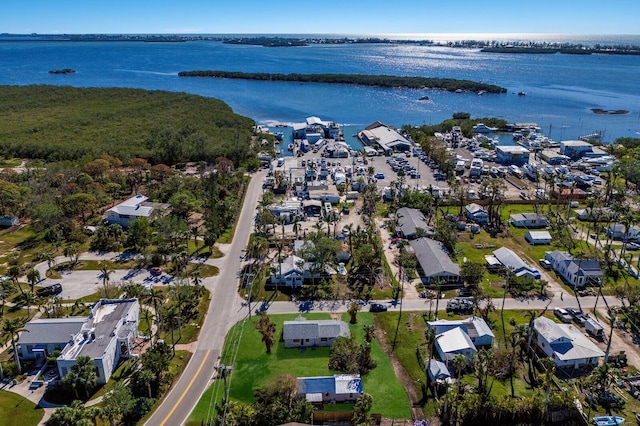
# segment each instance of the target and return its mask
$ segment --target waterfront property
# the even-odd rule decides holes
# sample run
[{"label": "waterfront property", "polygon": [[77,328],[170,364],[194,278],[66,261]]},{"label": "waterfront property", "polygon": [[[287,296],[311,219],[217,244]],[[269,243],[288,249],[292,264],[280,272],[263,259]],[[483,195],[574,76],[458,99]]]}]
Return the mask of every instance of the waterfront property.
[{"label": "waterfront property", "polygon": [[285,348],[313,347],[318,346],[330,346],[338,336],[350,337],[350,331],[347,323],[340,320],[308,320],[301,316],[292,321],[285,321],[283,324],[283,337]]},{"label": "waterfront property", "polygon": [[362,381],[359,374],[338,374],[333,376],[303,377],[297,379],[297,393],[300,397],[304,396],[306,400],[314,404],[344,402],[355,402],[363,392]]},{"label": "waterfront property", "polygon": [[128,227],[129,223],[139,218],[145,218],[150,219],[152,215],[156,216],[161,214],[171,206],[165,203],[156,203],[148,202],[148,197],[138,194],[107,210],[104,219],[111,224],[118,224],[124,228]]},{"label": "waterfront property", "polygon": [[524,147],[518,146],[496,146],[496,161],[501,164],[506,165],[512,165],[521,166],[528,163],[530,151]]},{"label": "waterfront property", "polygon": [[597,366],[600,358],[604,357],[604,353],[594,344],[575,326],[571,324],[559,324],[548,318],[544,317],[539,317],[534,320],[534,326],[537,348],[543,352],[554,361],[557,367],[576,369],[585,366]]},{"label": "waterfront property", "polygon": [[404,207],[399,209],[396,214],[397,221],[396,232],[398,236],[408,239],[413,239],[422,236],[433,236],[434,232],[433,228],[432,228],[426,224],[424,215],[417,209]]},{"label": "waterfront property", "polygon": [[592,152],[593,148],[592,144],[588,142],[579,140],[569,140],[565,141],[560,141],[560,155],[566,156],[575,161],[583,157]]},{"label": "waterfront property", "polygon": [[371,146],[381,149],[386,155],[394,151],[410,151],[413,145],[412,142],[403,136],[394,128],[378,121],[368,126],[362,131],[358,133],[358,137],[364,145]]},{"label": "waterfront property", "polygon": [[421,280],[425,284],[432,284],[437,280],[443,283],[460,283],[460,266],[452,261],[440,242],[427,238],[423,237],[410,241],[410,245],[414,252],[418,261],[418,265],[417,270]]},{"label": "waterfront property", "polygon": [[293,139],[307,140],[309,144],[314,144],[322,139],[332,139],[336,140],[339,139],[340,131],[339,127],[334,121],[324,121],[317,117],[311,116],[306,119],[304,123],[297,123],[292,125],[293,129]]},{"label": "waterfront property", "polygon": [[574,259],[572,255],[567,252],[561,252],[556,250],[545,254],[545,259],[550,262],[554,270],[559,274],[571,285],[575,287],[583,287],[588,284],[600,286],[603,273],[598,261],[594,259]]}]

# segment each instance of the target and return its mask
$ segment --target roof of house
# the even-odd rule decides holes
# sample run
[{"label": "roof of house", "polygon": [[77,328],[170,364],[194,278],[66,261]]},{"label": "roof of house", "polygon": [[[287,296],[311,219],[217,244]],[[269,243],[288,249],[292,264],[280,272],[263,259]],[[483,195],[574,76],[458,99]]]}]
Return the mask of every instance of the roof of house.
[{"label": "roof of house", "polygon": [[429,364],[429,370],[428,368],[430,379],[433,380],[444,379],[451,378],[451,374],[447,367],[445,363],[434,359],[432,359]]},{"label": "roof of house", "polygon": [[305,264],[305,260],[300,257],[293,255],[287,257],[281,261],[281,269],[279,272],[283,277],[293,272],[296,272],[302,274],[304,271]]},{"label": "roof of house", "polygon": [[422,229],[428,234],[433,234],[433,229],[426,224],[424,215],[417,209],[404,207],[397,210],[396,216],[398,220],[398,227],[405,236],[415,235],[418,228]]},{"label": "roof of house", "polygon": [[555,251],[546,254],[551,259],[552,263],[557,264],[564,263],[568,272],[574,275],[583,275],[593,277],[598,277],[603,275],[601,267],[598,261],[594,259],[574,259],[572,255],[567,252]]},{"label": "roof of house", "polygon": [[436,336],[436,343],[444,354],[448,354],[465,350],[470,350],[477,352],[475,347],[468,334],[463,331],[460,327],[457,327],[446,331]]},{"label": "roof of house", "polygon": [[77,334],[81,329],[83,325],[87,320],[87,317],[71,317],[67,318],[61,318],[39,319],[27,322],[24,327],[27,332],[21,332],[18,343],[21,345],[38,344],[63,343],[71,340],[71,335]]},{"label": "roof of house", "polygon": [[593,343],[578,329],[574,325],[566,324],[560,324],[546,317],[539,317],[534,320],[534,327],[539,334],[545,338],[550,344],[555,353],[557,358],[563,361],[574,360],[598,357],[603,357],[604,353]]},{"label": "roof of house", "polygon": [[470,338],[474,339],[483,336],[488,336],[495,337],[495,336],[488,324],[480,317],[473,316],[471,317],[459,320],[446,320],[446,319],[435,321],[429,321],[428,324],[429,328],[435,328],[436,335],[454,328],[460,328],[468,334]]},{"label": "roof of house", "polygon": [[[91,330],[95,338],[90,337],[87,339],[78,340],[72,345],[67,345],[60,357],[63,359],[76,359],[81,356],[87,356],[93,358],[98,358],[102,356],[107,348],[110,344],[113,337],[121,338],[126,336],[127,332],[133,327],[137,327],[137,323],[132,322],[124,324],[120,324],[134,306],[138,305],[138,299],[117,299],[111,300],[103,299],[93,307],[91,316],[87,318],[81,330]],[[118,335],[114,336],[115,331],[118,331]]]},{"label": "roof of house", "polygon": [[465,210],[470,214],[474,215],[478,213],[488,214],[484,207],[476,203],[472,203],[465,206]]},{"label": "roof of house", "polygon": [[363,391],[362,381],[360,375],[340,374],[332,376],[302,377],[297,379],[297,392],[300,394],[312,394],[333,393],[337,394],[362,393]]},{"label": "roof of house", "polygon": [[527,231],[526,235],[529,235],[529,239],[534,240],[550,240],[552,239],[551,234],[547,231]]},{"label": "roof of house", "polygon": [[585,141],[579,140],[568,140],[564,141],[561,141],[560,144],[566,147],[570,146],[571,147],[592,147],[594,146],[590,143]]},{"label": "roof of house", "polygon": [[440,242],[424,237],[409,242],[416,255],[418,261],[423,271],[426,276],[451,275],[460,275],[460,266],[451,260]]},{"label": "roof of house", "polygon": [[532,213],[520,213],[518,214],[512,214],[510,217],[511,220],[516,222],[523,221],[546,221],[547,217],[546,216],[542,214]]},{"label": "roof of house", "polygon": [[339,336],[348,337],[350,336],[349,326],[346,322],[338,320],[308,320],[300,315],[295,321],[285,321],[283,325],[283,337],[285,340],[298,339],[334,338]]},{"label": "roof of house", "polygon": [[493,255],[507,268],[513,268],[514,271],[517,271],[527,266],[527,264],[514,252],[510,249],[506,247],[501,247],[493,252]]},{"label": "roof of house", "polygon": [[133,216],[144,217],[149,217],[154,209],[152,206],[146,206],[141,204],[149,199],[148,197],[138,194],[107,210],[107,213],[111,212],[116,213],[119,215]]}]

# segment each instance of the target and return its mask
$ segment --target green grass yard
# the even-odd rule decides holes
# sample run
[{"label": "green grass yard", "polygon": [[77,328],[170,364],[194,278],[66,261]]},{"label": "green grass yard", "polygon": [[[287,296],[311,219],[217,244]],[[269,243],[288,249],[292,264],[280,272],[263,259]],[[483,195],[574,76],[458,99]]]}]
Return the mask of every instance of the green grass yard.
[{"label": "green grass yard", "polygon": [[[284,342],[279,342],[272,350],[272,354],[267,355],[259,333],[254,327],[257,317],[244,323],[238,323],[228,334],[221,361],[222,364],[235,366],[230,379],[229,399],[248,404],[253,402],[253,391],[281,374],[289,374],[299,377],[330,375],[338,373],[328,369],[329,347],[321,347],[302,351],[284,348]],[[395,376],[391,363],[379,343],[374,340],[372,344],[372,357],[377,361],[377,367],[363,378],[364,391],[372,395],[373,399],[372,413],[381,413],[383,417],[398,418],[410,418],[411,414],[408,397],[401,384]],[[222,400],[223,391],[221,381],[216,381],[203,396],[190,416],[188,425],[197,425],[211,415],[210,403]],[[362,311],[358,316],[358,324],[350,326],[352,332],[361,342],[364,338],[363,324],[373,324],[374,318],[372,314]],[[283,321],[296,319],[297,314],[269,316],[277,325],[276,337],[281,337]],[[328,314],[304,314],[307,319],[330,319]]]},{"label": "green grass yard", "polygon": [[39,424],[44,414],[44,410],[25,398],[12,392],[6,391],[0,391],[0,417],[2,425],[7,426],[29,426]]}]

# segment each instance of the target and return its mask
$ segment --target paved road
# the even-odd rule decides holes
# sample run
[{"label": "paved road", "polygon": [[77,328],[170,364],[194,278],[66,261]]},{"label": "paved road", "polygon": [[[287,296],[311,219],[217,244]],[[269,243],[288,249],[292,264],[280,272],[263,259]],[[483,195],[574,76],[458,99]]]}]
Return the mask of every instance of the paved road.
[{"label": "paved road", "polygon": [[255,210],[261,191],[261,186],[266,174],[264,170],[253,175],[238,222],[233,241],[220,265],[220,273],[215,279],[207,280],[205,285],[212,293],[212,300],[200,333],[196,348],[185,370],[162,403],[145,424],[151,426],[178,425],[183,424],[210,383],[219,359],[226,335],[230,328],[247,313],[247,309],[242,309],[242,301],[237,292],[238,281],[237,273],[241,268],[241,255],[247,244],[252,227]]}]

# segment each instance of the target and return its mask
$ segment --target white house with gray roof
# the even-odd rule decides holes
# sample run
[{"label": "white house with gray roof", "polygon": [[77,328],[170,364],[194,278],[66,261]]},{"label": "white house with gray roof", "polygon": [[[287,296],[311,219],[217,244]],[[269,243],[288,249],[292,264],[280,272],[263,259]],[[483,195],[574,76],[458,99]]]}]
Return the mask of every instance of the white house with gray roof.
[{"label": "white house with gray roof", "polygon": [[338,336],[346,337],[350,337],[350,331],[347,323],[339,320],[308,320],[301,316],[293,321],[285,321],[283,325],[283,339],[286,348],[291,348],[321,346],[330,346]]},{"label": "white house with gray roof", "polygon": [[437,278],[445,283],[456,283],[460,282],[460,267],[450,259],[440,242],[425,237],[410,241],[410,247],[414,250],[418,263],[418,272],[423,283],[430,284],[434,282]]},{"label": "white house with gray roof", "polygon": [[70,336],[74,336],[78,334],[87,320],[87,317],[69,317],[67,318],[58,318],[38,319],[27,322],[24,327],[25,332],[21,333],[18,341],[17,348],[20,353],[21,358],[27,360],[36,360],[36,363],[43,362],[57,350],[62,351],[70,341]]},{"label": "white house with gray roof", "polygon": [[543,351],[546,355],[554,361],[557,367],[566,368],[579,368],[583,366],[597,366],[600,358],[604,357],[604,353],[579,329],[575,326],[570,324],[560,324],[546,317],[539,317],[534,320],[534,328],[536,335],[536,343],[539,349]]},{"label": "white house with gray roof", "polygon": [[111,224],[118,224],[125,228],[128,227],[129,223],[139,218],[145,218],[150,219],[154,215],[160,214],[163,211],[167,210],[171,206],[166,203],[153,203],[148,201],[148,197],[138,194],[107,210],[104,219]]},{"label": "white house with gray roof", "polygon": [[588,284],[600,285],[603,274],[602,270],[598,261],[594,259],[574,259],[572,255],[567,252],[556,251],[545,252],[545,259],[550,262],[554,270],[564,278],[570,285],[578,287],[583,287]]},{"label": "white house with gray roof", "polygon": [[[79,357],[91,357],[97,369],[97,383],[106,384],[120,359],[130,357],[136,340],[138,336],[138,328],[140,308],[137,299],[102,299],[91,308],[91,313],[77,333],[69,335],[67,343],[57,361],[59,376],[63,377],[68,374]],[[51,324],[53,330],[56,324]]]},{"label": "white house with gray roof", "polygon": [[488,213],[484,207],[476,203],[471,203],[465,207],[465,214],[468,219],[482,225],[488,223],[489,218]]},{"label": "white house with gray roof", "polygon": [[495,336],[488,324],[480,317],[474,316],[460,320],[446,320],[446,319],[428,322],[429,329],[434,329],[435,334],[437,335],[454,328],[461,328],[470,338],[473,344],[477,347],[491,347],[493,343]]},{"label": "white house with gray roof", "polygon": [[520,213],[518,214],[512,214],[508,222],[511,226],[523,228],[544,228],[548,225],[548,221],[546,216],[542,214],[534,213]]}]

